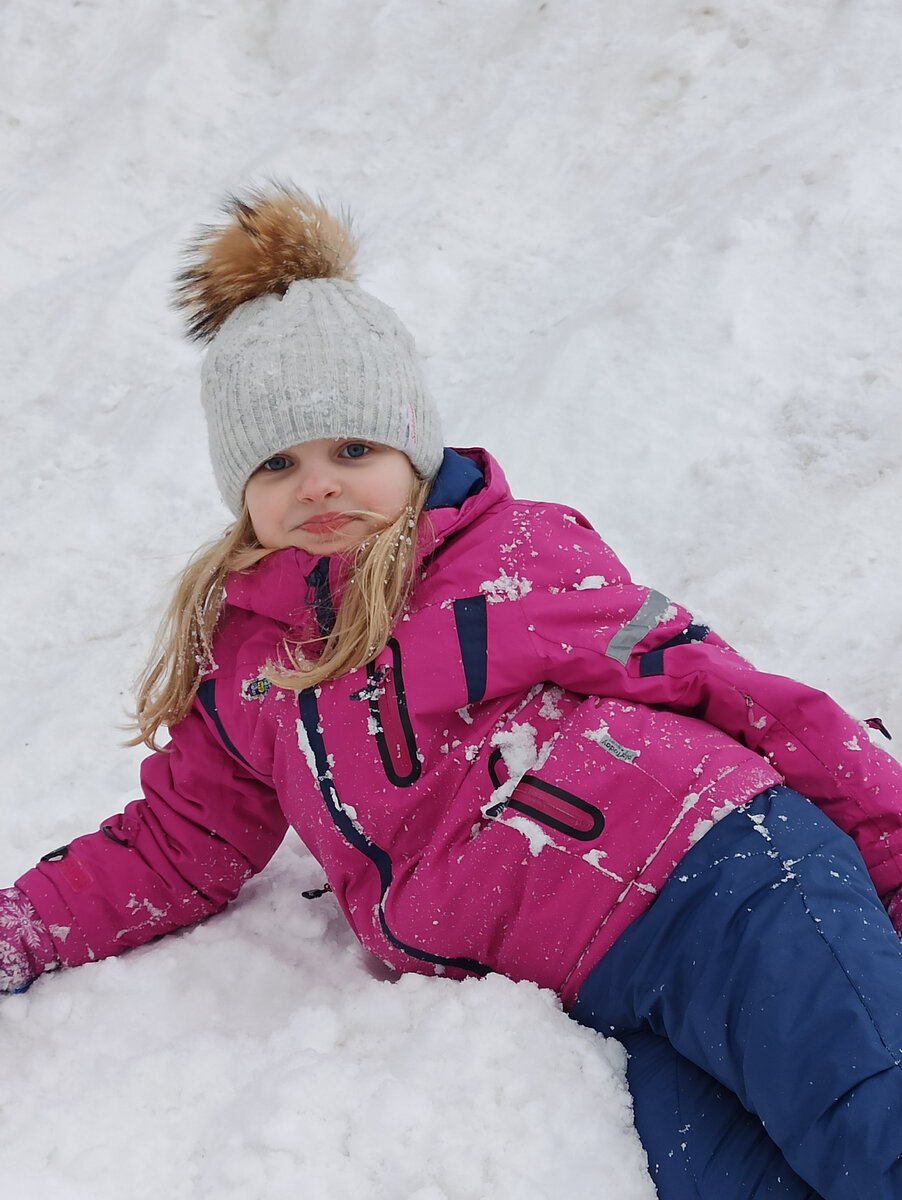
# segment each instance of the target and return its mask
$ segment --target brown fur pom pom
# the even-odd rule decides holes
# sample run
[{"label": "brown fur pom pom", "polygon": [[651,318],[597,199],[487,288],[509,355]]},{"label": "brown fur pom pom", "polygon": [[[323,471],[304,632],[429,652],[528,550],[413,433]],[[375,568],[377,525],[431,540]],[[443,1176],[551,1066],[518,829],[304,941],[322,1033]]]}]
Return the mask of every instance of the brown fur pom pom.
[{"label": "brown fur pom pom", "polygon": [[291,184],[274,184],[271,192],[251,192],[245,198],[230,197],[223,208],[230,220],[220,226],[203,228],[187,248],[188,265],[178,276],[173,305],[186,313],[189,337],[208,342],[238,305],[265,294],[283,295],[295,280],[318,278],[354,279],[353,262],[357,246],[347,214],[335,216]]}]

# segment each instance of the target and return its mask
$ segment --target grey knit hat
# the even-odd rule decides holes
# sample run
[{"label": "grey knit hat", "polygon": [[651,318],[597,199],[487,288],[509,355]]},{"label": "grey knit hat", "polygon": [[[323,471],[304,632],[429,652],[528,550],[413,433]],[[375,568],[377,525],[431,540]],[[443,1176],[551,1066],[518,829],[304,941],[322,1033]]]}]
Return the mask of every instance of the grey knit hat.
[{"label": "grey knit hat", "polygon": [[202,394],[214,472],[224,501],[235,515],[240,514],[246,481],[265,459],[292,445],[320,438],[358,438],[388,445],[404,452],[420,475],[432,479],[441,465],[443,446],[439,415],[426,389],[412,337],[390,308],[357,286],[352,267],[356,247],[347,219],[335,217],[298,190],[280,184],[272,193],[228,202],[229,223],[218,229],[205,229],[189,249],[189,264],[179,277],[176,304],[188,312],[190,336],[210,342],[202,372]]}]

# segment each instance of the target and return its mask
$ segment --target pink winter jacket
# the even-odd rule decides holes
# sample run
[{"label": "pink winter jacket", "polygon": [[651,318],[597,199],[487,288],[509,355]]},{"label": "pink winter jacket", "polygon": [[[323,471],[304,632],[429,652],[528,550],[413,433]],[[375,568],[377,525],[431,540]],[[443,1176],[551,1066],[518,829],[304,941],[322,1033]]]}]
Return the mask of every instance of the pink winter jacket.
[{"label": "pink winter jacket", "polygon": [[495,971],[550,987],[571,1004],[581,982],[625,927],[645,910],[690,845],[726,813],[782,780],[809,797],[856,840],[885,902],[902,881],[902,768],[826,696],[785,678],[761,674],[685,611],[655,591],[637,585],[583,517],[568,508],[512,499],[498,465],[482,451],[449,452],[431,495],[420,581],[386,648],[367,666],[316,689],[296,693],[268,684],[261,672],[287,639],[309,638],[329,624],[346,564],[290,549],[271,554],[250,572],[231,577],[211,670],[188,717],[171,731],[171,746],[143,763],[143,796],[91,834],[50,855],[18,882],[53,935],[64,966],[109,955],[216,912],[267,863],[291,824],[318,860],[357,938],[395,968],[461,976]]}]

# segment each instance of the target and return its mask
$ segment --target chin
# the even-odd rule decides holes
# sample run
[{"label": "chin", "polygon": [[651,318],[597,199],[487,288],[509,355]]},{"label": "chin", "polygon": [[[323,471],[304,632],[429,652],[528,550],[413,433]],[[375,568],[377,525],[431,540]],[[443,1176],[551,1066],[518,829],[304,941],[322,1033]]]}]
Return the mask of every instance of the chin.
[{"label": "chin", "polygon": [[365,535],[355,538],[312,538],[302,537],[289,543],[297,548],[313,556],[321,557],[339,553],[352,551],[365,539]]}]

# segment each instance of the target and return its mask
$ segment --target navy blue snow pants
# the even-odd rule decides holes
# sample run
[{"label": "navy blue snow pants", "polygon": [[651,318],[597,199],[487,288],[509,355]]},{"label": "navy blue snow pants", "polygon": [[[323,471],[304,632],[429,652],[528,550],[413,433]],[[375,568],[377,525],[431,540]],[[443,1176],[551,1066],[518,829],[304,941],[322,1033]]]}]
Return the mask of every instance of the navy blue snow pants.
[{"label": "navy blue snow pants", "polygon": [[884,912],[854,843],[805,799],[786,788],[774,788],[722,820],[688,852],[650,909],[624,932],[583,984],[571,1015],[584,1024],[622,1039],[629,1052],[628,1077],[634,1099],[636,1123],[661,1200],[758,1200],[762,1197],[822,1200],[902,1200],[902,945]]}]

